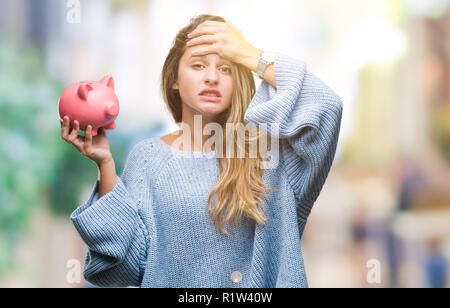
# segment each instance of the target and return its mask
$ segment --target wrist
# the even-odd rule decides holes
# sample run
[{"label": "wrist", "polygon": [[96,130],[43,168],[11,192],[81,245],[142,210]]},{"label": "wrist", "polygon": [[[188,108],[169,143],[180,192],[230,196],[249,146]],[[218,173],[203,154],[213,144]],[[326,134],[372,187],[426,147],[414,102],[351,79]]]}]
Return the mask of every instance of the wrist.
[{"label": "wrist", "polygon": [[248,68],[249,69],[254,72],[256,72],[256,71],[261,54],[264,51],[255,47],[251,47],[245,54],[241,59],[241,64]]},{"label": "wrist", "polygon": [[115,166],[114,160],[112,157],[107,159],[100,161],[102,162],[97,163],[98,168],[101,169],[110,168],[112,166],[116,167]]}]

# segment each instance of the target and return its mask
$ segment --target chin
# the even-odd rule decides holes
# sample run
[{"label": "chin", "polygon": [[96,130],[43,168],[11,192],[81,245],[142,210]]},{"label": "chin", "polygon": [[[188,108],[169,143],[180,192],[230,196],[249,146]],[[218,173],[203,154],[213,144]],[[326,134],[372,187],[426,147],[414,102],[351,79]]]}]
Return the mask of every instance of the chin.
[{"label": "chin", "polygon": [[196,109],[205,117],[209,117],[207,118],[214,117],[215,117],[221,114],[224,110],[221,106],[218,105],[213,103],[205,103],[207,104],[203,104]]},{"label": "chin", "polygon": [[220,116],[220,112],[206,111],[202,111],[201,114],[205,119],[213,119],[217,117],[219,114]]}]

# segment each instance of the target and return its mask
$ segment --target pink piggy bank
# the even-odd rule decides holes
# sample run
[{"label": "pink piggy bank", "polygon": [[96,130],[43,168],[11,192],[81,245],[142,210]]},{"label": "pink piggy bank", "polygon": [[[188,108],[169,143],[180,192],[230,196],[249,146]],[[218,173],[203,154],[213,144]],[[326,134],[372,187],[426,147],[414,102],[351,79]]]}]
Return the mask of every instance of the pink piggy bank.
[{"label": "pink piggy bank", "polygon": [[79,82],[71,85],[64,90],[59,99],[58,106],[60,118],[62,124],[64,116],[68,116],[72,127],[74,119],[78,121],[80,129],[84,131],[88,125],[92,125],[92,136],[96,136],[100,127],[107,129],[115,129],[115,120],[119,112],[119,103],[114,90],[114,81],[112,76],[106,76],[98,82],[88,81]]}]

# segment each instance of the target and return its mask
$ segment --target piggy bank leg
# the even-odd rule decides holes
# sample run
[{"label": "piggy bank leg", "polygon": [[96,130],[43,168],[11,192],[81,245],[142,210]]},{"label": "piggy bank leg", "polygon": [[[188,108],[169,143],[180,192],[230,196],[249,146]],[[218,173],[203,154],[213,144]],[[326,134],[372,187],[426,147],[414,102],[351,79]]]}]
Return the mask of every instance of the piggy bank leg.
[{"label": "piggy bank leg", "polygon": [[107,130],[114,129],[116,127],[115,122],[114,120],[113,122],[108,125],[103,128],[105,129],[109,129]]}]

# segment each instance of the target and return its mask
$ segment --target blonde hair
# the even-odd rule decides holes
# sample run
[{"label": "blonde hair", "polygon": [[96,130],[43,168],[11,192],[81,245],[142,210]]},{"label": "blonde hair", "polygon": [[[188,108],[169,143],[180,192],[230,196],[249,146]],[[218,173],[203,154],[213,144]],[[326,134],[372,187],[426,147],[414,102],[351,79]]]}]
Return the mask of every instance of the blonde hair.
[{"label": "blonde hair", "polygon": [[[248,134],[246,129],[243,142],[246,149],[241,149],[245,155],[241,158],[236,156],[239,146],[238,138],[242,138],[241,134],[235,134],[235,129],[227,130],[223,137],[223,144],[227,144],[226,140],[232,139],[234,143],[232,157],[217,157],[220,170],[220,177],[218,182],[211,192],[208,199],[209,213],[217,229],[224,234],[229,235],[228,231],[224,228],[225,224],[230,223],[234,226],[238,226],[244,216],[254,220],[259,224],[264,224],[267,219],[259,211],[258,207],[265,208],[265,191],[276,191],[273,189],[264,187],[262,178],[264,171],[261,167],[262,163],[268,161],[264,148],[262,154],[257,151],[257,158],[248,157],[250,144],[259,144],[262,137],[270,141],[270,137],[252,124],[247,124],[253,126],[256,136]],[[172,89],[173,84],[177,81],[179,64],[180,60],[186,49],[187,34],[192,31],[201,23],[207,20],[226,22],[222,17],[211,15],[200,15],[191,19],[189,25],[180,30],[173,41],[173,45],[164,63],[161,75],[161,89],[163,98],[176,123],[182,122],[182,101],[178,91]],[[237,63],[232,62],[231,74],[235,86],[232,95],[232,105],[216,118],[223,127],[228,123],[236,124],[241,123],[245,126],[244,115],[256,91],[254,79],[251,70]],[[215,196],[215,206],[211,203]],[[222,220],[222,212],[225,212],[225,216]]]}]

